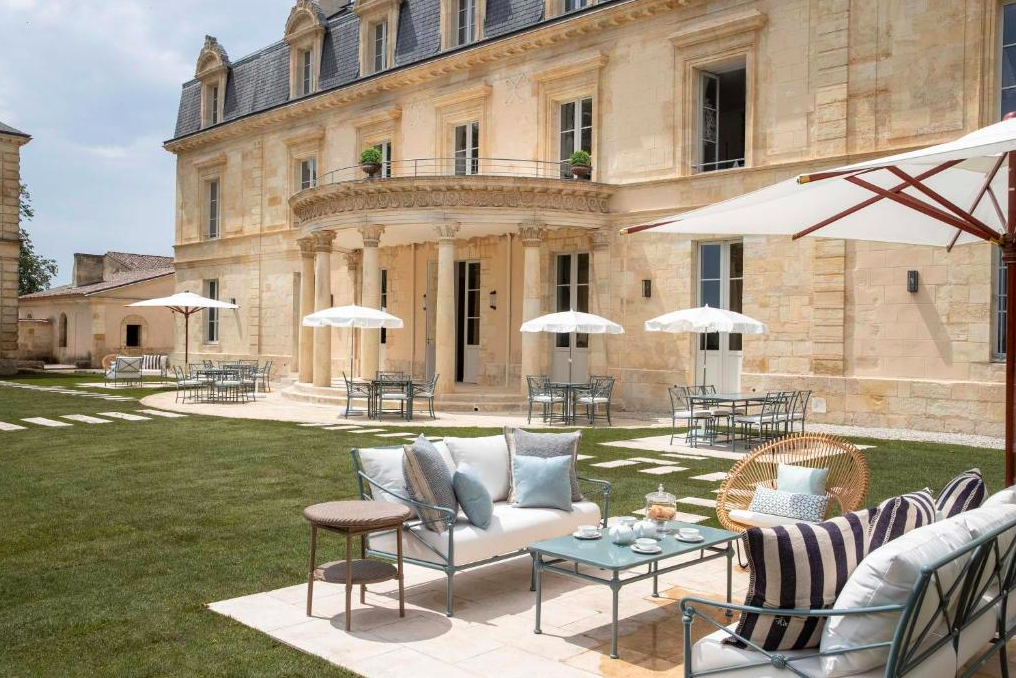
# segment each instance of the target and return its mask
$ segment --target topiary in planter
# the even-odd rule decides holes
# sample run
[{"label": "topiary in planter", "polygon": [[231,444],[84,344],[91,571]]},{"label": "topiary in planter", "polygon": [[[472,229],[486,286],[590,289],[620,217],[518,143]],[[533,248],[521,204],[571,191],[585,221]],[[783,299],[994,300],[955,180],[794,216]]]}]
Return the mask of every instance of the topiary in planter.
[{"label": "topiary in planter", "polygon": [[368,176],[368,178],[373,178],[380,171],[383,158],[380,150],[374,147],[368,147],[361,152],[359,161],[361,168]]},{"label": "topiary in planter", "polygon": [[569,164],[574,179],[588,179],[591,175],[591,157],[589,153],[583,150],[579,150],[572,153],[569,158]]}]

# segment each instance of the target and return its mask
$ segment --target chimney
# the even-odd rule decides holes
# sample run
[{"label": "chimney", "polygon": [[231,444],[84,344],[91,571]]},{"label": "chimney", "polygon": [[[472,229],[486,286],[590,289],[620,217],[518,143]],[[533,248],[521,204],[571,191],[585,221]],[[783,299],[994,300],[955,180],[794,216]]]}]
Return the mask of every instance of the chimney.
[{"label": "chimney", "polygon": [[74,253],[73,282],[75,286],[82,286],[97,283],[103,281],[104,259],[104,255],[98,255]]}]

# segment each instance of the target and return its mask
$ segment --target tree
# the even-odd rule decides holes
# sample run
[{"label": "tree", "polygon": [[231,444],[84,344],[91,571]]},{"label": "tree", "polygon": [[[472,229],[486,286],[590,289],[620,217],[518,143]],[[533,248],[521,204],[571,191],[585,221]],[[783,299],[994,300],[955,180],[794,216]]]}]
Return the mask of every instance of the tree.
[{"label": "tree", "polygon": [[[55,260],[45,258],[35,253],[33,245],[26,229],[21,226],[20,233],[19,282],[19,296],[48,289],[58,269]],[[31,197],[25,185],[21,183],[19,197],[19,211],[22,221],[31,220],[35,214],[31,202]]]}]

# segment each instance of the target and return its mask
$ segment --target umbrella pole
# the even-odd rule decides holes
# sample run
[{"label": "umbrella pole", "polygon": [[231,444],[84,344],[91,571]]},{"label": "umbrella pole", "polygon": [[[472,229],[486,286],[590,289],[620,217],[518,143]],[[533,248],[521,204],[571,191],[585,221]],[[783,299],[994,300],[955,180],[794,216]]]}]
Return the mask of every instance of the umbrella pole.
[{"label": "umbrella pole", "polygon": [[189,321],[190,313],[184,311],[185,323],[185,365],[189,365]]}]

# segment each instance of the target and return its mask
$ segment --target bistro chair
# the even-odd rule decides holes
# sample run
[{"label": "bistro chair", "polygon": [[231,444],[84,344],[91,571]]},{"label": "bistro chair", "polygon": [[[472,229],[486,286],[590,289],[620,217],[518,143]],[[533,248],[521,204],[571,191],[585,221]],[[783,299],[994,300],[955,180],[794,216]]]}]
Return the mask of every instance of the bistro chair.
[{"label": "bistro chair", "polygon": [[380,381],[401,381],[405,380],[405,376],[403,372],[399,371],[376,371],[376,379]]},{"label": "bistro chair", "polygon": [[216,400],[221,402],[242,403],[247,401],[247,386],[243,378],[243,374],[239,369],[234,372],[222,375],[221,378],[214,380],[211,385]]},{"label": "bistro chair", "polygon": [[410,387],[412,390],[414,408],[417,400],[426,400],[428,403],[429,412],[432,419],[436,418],[434,405],[436,385],[439,375],[435,374],[429,381],[420,383],[411,383]]},{"label": "bistro chair", "polygon": [[805,426],[808,406],[812,394],[811,390],[798,391],[791,413],[790,420],[790,431],[793,432],[797,423],[800,423],[801,433],[805,433]]},{"label": "bistro chair", "polygon": [[[777,391],[771,391],[766,394],[759,412],[752,414],[738,414],[733,417],[734,427],[740,427],[742,439],[746,441],[746,446],[751,447],[756,432],[759,444],[770,438],[774,437],[774,431],[778,431],[783,424],[781,417],[786,413],[787,399],[783,392]],[[736,439],[732,437],[731,448],[735,452]]]},{"label": "bistro chair", "polygon": [[[589,424],[593,424],[596,419],[607,419],[608,426],[612,426],[610,415],[611,398],[615,380],[609,376],[590,377],[590,384],[588,389],[577,394],[575,401],[576,405],[585,405],[586,416]],[[597,414],[598,408],[602,408],[601,413]]]},{"label": "bistro chair", "polygon": [[268,360],[264,365],[256,370],[256,378],[260,381],[261,389],[265,392],[270,392],[270,385],[271,369],[274,361]]},{"label": "bistro chair", "polygon": [[204,385],[199,379],[188,377],[182,369],[178,366],[172,366],[176,380],[176,389],[175,402],[181,402],[181,400],[186,403],[188,399],[194,400],[196,394]]},{"label": "bistro chair", "polygon": [[[395,376],[379,380],[375,387],[376,398],[375,411],[378,420],[382,419],[386,411],[383,405],[387,403],[397,403],[399,407],[398,412],[401,418],[406,419],[408,414],[407,408],[412,386],[411,381],[395,378]],[[386,412],[395,413],[395,409],[390,409]]]},{"label": "bistro chair", "polygon": [[690,387],[682,386],[673,386],[668,389],[671,404],[672,428],[670,443],[672,445],[677,434],[678,422],[682,422],[682,426],[686,427],[685,442],[697,440],[697,424],[704,421],[709,428],[713,426],[713,415],[711,410],[704,408],[693,410],[688,396],[693,394]]},{"label": "bistro chair", "polygon": [[[352,414],[364,414],[369,417],[372,415],[372,389],[370,383],[359,381],[361,382],[351,380],[343,370],[342,374],[345,385],[347,396],[347,402],[344,416],[348,418]],[[355,410],[350,406],[353,399],[365,399],[367,402],[367,410]]]},{"label": "bistro chair", "polygon": [[561,419],[565,417],[566,396],[560,392],[556,392],[550,385],[549,379],[545,376],[527,375],[528,399],[528,408],[527,423],[531,423],[532,412],[534,404],[542,406],[542,420],[547,423],[553,415],[554,405],[561,404]]}]

